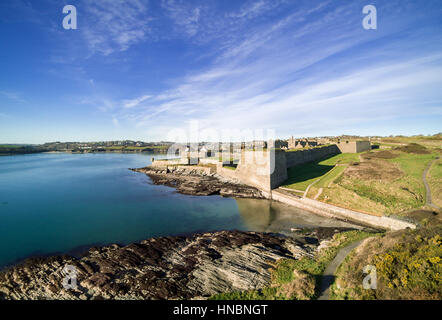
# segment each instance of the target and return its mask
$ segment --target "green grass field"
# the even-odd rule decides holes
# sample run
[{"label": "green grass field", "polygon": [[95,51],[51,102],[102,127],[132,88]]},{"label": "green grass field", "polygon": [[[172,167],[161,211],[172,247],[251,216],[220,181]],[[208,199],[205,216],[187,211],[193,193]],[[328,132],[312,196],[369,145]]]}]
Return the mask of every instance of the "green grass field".
[{"label": "green grass field", "polygon": [[372,141],[380,144],[384,146],[396,146],[405,144],[416,143],[424,146],[428,148],[440,148],[442,140],[442,135],[438,135],[428,136],[424,136],[420,135],[407,137],[405,136],[387,137],[379,139]]},{"label": "green grass field", "polygon": [[[378,152],[380,156],[386,151],[375,151],[370,154],[371,159],[366,159],[363,164],[372,164],[368,166],[360,165],[352,168],[354,174],[345,173],[340,175],[332,172],[314,186],[309,194],[311,198],[320,186],[325,188],[318,199],[333,204],[377,215],[385,215],[396,214],[408,210],[421,207],[425,204],[426,191],[422,179],[422,175],[426,167],[437,155],[434,149],[423,149],[425,153],[417,153],[413,146],[400,149],[395,148],[387,152],[393,157],[377,157]],[[439,179],[429,181],[436,193]],[[329,189],[326,184],[335,181]],[[390,173],[393,168],[396,174]],[[339,177],[333,180],[333,176]]]},{"label": "green grass field", "polygon": [[322,160],[296,166],[288,169],[288,179],[283,183],[282,187],[298,190],[305,190],[310,184],[319,179],[318,183],[325,186],[328,185],[329,181],[333,181],[345,168],[345,166],[339,166],[335,167],[336,164],[344,165],[353,162],[359,161],[359,154],[342,153]]},{"label": "green grass field", "polygon": [[346,167],[345,165],[339,165],[341,166],[336,166],[326,174],[322,177],[320,179],[315,185],[317,187],[321,188],[328,187],[330,183],[331,183],[337,179],[344,171]]},{"label": "green grass field", "polygon": [[424,205],[426,192],[422,178],[423,171],[428,164],[435,156],[432,154],[423,154],[425,155],[415,154],[401,153],[399,157],[386,160],[398,165],[405,175],[387,183],[384,181],[352,181],[347,183],[355,192],[363,198],[367,198],[381,204],[385,207],[387,213],[394,213],[403,210],[417,208]]},{"label": "green grass field", "polygon": [[428,173],[427,179],[430,186],[431,191],[432,195],[432,199],[433,203],[442,208],[442,160],[440,159],[434,163]]},{"label": "green grass field", "polygon": [[[387,151],[378,150],[367,153],[362,153],[363,160],[361,164],[361,154],[341,154],[318,161],[297,166],[288,169],[288,178],[282,186],[294,190],[304,191],[311,185],[307,197],[313,198],[340,206],[376,215],[385,215],[396,214],[410,209],[422,207],[425,203],[426,192],[422,178],[423,171],[428,164],[440,154],[440,150],[435,148],[426,148],[422,145],[410,144],[395,147]],[[432,191],[432,195],[435,203],[440,203],[440,165],[438,161],[429,172],[428,179]],[[352,169],[349,173],[346,168]]]}]

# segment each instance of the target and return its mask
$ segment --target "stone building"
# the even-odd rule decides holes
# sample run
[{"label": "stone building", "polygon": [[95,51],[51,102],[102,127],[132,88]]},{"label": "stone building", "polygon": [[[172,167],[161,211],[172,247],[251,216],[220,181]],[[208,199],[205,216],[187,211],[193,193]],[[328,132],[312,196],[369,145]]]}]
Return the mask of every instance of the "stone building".
[{"label": "stone building", "polygon": [[337,145],[341,153],[357,153],[369,150],[371,149],[371,146],[370,141],[349,141],[345,140],[347,141],[338,141]]},{"label": "stone building", "polygon": [[292,136],[288,141],[288,149],[299,149],[307,147],[314,147],[319,145],[319,143],[315,140],[310,140],[305,138],[303,139],[296,139]]},{"label": "stone building", "polygon": [[279,149],[288,149],[288,141],[278,139],[273,142],[273,147]]}]

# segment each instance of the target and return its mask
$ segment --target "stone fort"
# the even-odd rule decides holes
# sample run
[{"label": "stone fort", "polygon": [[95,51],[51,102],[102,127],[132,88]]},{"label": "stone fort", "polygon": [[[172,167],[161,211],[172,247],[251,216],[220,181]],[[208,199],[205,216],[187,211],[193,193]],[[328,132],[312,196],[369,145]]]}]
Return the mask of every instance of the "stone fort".
[{"label": "stone fort", "polygon": [[[216,174],[221,177],[256,187],[268,198],[323,215],[330,217],[354,221],[378,228],[397,230],[408,228],[416,228],[415,224],[384,216],[374,216],[303,197],[290,196],[274,189],[280,186],[288,177],[287,170],[292,167],[305,163],[318,160],[341,153],[352,153],[370,150],[371,146],[369,141],[338,141],[338,143],[305,148],[288,150],[286,146],[269,148],[268,146],[280,145],[273,142],[268,143],[265,148],[248,147],[244,144],[240,144],[235,147],[231,144],[222,148],[221,152],[212,156],[208,156],[208,150],[198,150],[191,156],[191,149],[185,148],[179,159],[152,161],[152,165],[161,167],[167,171],[169,166],[185,165],[191,172],[195,170],[203,174]],[[190,161],[197,161],[193,166]]]},{"label": "stone fort", "polygon": [[[222,143],[207,147],[193,147],[194,151],[190,146],[182,148],[180,159],[168,160],[159,160],[153,161],[152,165],[157,166],[182,165],[191,165],[200,166],[203,171],[215,172],[220,176],[256,187],[264,192],[269,193],[274,189],[278,187],[288,178],[287,169],[302,164],[326,158],[341,153],[357,153],[372,149],[369,141],[340,141],[334,144],[322,145],[317,141],[299,140],[299,142],[292,138],[288,142],[289,149],[277,139],[277,141],[246,143]],[[296,143],[302,143],[307,147],[300,148]]]}]

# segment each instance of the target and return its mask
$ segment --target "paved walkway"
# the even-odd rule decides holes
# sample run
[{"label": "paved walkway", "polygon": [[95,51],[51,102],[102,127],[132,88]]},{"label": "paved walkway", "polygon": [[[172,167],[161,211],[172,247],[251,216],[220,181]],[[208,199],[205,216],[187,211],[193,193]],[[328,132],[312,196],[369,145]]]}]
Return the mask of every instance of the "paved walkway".
[{"label": "paved walkway", "polygon": [[438,156],[437,158],[429,163],[423,173],[423,182],[425,186],[426,190],[426,205],[432,207],[436,209],[438,209],[440,208],[436,205],[432,203],[431,190],[427,182],[426,177],[430,168],[431,168],[432,164],[440,158]]},{"label": "paved walkway", "polygon": [[336,256],[329,265],[328,265],[323,274],[322,277],[319,300],[330,300],[330,288],[335,280],[335,275],[337,270],[339,266],[350,252],[362,243],[363,239],[359,241],[356,241],[341,249]]}]

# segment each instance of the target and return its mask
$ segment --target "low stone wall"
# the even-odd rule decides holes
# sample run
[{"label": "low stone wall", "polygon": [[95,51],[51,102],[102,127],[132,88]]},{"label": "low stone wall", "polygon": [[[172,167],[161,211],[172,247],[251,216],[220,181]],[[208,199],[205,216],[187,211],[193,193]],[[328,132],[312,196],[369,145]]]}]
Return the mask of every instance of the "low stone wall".
[{"label": "low stone wall", "polygon": [[405,221],[383,216],[374,216],[343,208],[338,207],[314,200],[306,198],[302,198],[290,195],[274,190],[272,193],[272,199],[278,201],[325,216],[343,219],[361,223],[370,226],[390,230],[399,230],[407,228],[415,229],[417,227],[413,224]]},{"label": "low stone wall", "polygon": [[153,160],[152,162],[152,166],[157,167],[166,167],[172,165],[174,165],[183,164],[181,159],[173,159],[169,160]]},{"label": "low stone wall", "polygon": [[326,146],[315,148],[303,150],[291,151],[285,152],[287,168],[306,163],[310,162],[331,156],[341,153],[340,149],[335,145],[329,145],[331,146]]},{"label": "low stone wall", "polygon": [[236,170],[234,170],[221,167],[223,166],[218,166],[216,171],[217,175],[218,175],[226,179],[231,180],[236,182],[240,182],[242,183],[238,177]]},{"label": "low stone wall", "polygon": [[199,161],[200,164],[211,164],[218,165],[218,163],[220,163],[219,159],[217,158],[200,158]]}]

